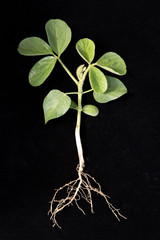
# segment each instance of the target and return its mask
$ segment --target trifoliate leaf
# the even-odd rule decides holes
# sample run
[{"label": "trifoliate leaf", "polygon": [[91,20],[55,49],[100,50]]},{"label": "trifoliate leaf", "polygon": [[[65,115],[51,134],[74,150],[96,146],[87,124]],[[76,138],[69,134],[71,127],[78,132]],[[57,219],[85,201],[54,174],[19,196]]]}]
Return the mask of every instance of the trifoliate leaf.
[{"label": "trifoliate leaf", "polygon": [[36,37],[28,37],[30,38],[26,38],[20,42],[20,43],[17,50],[18,50],[18,52],[22,55],[29,56],[44,55],[51,54],[53,53],[51,48],[45,41],[40,38]]},{"label": "trifoliate leaf", "polygon": [[78,106],[77,107],[77,103],[75,103],[72,99],[71,102],[70,108],[76,110],[77,110]]},{"label": "trifoliate leaf", "polygon": [[104,74],[99,69],[95,67],[91,67],[91,69],[89,71],[89,78],[91,86],[95,92],[100,93],[105,92],[107,89],[107,80]]},{"label": "trifoliate leaf", "polygon": [[47,123],[49,120],[57,118],[65,114],[69,109],[71,104],[71,100],[69,96],[68,96],[64,93],[58,90],[51,90],[45,98],[43,104],[44,115],[45,119],[45,123]]},{"label": "trifoliate leaf", "polygon": [[100,103],[106,103],[108,102],[116,99],[127,93],[127,88],[125,86],[119,79],[112,77],[107,76],[108,86],[108,90],[103,93],[98,93],[94,92],[93,95],[95,100]]},{"label": "trifoliate leaf", "polygon": [[126,74],[126,65],[123,59],[117,54],[113,52],[109,52],[105,54],[97,61],[96,65],[110,72],[114,73],[118,75],[122,75]]},{"label": "trifoliate leaf", "polygon": [[85,105],[82,110],[85,114],[92,116],[97,116],[99,112],[98,108],[96,106],[92,105]]},{"label": "trifoliate leaf", "polygon": [[56,62],[56,58],[51,56],[49,56],[44,58],[43,58],[36,63],[32,68],[29,74],[29,83],[33,86],[38,86],[42,84],[45,81],[52,71],[54,67]]},{"label": "trifoliate leaf", "polygon": [[94,58],[95,52],[95,45],[93,41],[87,38],[82,38],[84,39],[81,39],[77,42],[76,47],[77,50],[80,55],[83,59],[89,63],[91,63]]},{"label": "trifoliate leaf", "polygon": [[71,40],[71,30],[67,24],[63,21],[59,19],[52,19],[47,22],[45,27],[49,43],[52,49],[58,56],[62,54],[67,47]]}]

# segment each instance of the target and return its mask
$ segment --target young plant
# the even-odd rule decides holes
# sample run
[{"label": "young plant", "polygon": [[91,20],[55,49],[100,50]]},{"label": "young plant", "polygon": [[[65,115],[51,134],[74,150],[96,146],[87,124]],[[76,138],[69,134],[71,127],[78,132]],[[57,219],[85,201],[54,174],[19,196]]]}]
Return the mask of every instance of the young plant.
[{"label": "young plant", "polygon": [[[53,226],[57,225],[59,228],[56,218],[57,213],[61,211],[66,207],[75,203],[79,210],[81,210],[84,215],[85,213],[79,204],[79,200],[83,198],[87,202],[90,204],[91,212],[93,213],[92,191],[100,195],[104,198],[110,209],[117,219],[120,221],[120,217],[125,219],[127,218],[120,213],[119,209],[115,208],[109,201],[109,196],[102,192],[100,184],[91,176],[87,173],[84,172],[85,161],[84,160],[83,151],[80,134],[81,118],[81,114],[84,113],[91,116],[97,116],[99,112],[98,108],[96,106],[89,104],[82,107],[82,95],[92,92],[94,99],[99,103],[106,103],[116,99],[127,93],[127,90],[123,83],[117,78],[106,75],[99,69],[102,69],[117,75],[122,75],[126,74],[126,66],[124,60],[117,54],[113,52],[107,52],[95,62],[92,63],[95,53],[95,45],[93,41],[87,38],[80,39],[76,45],[76,50],[86,63],[81,65],[77,69],[75,77],[61,60],[61,55],[67,47],[71,40],[71,30],[65,22],[59,19],[51,19],[46,23],[45,27],[48,39],[48,43],[38,37],[30,37],[21,41],[18,47],[18,52],[23,55],[28,56],[47,55],[37,62],[32,68],[29,73],[29,83],[33,86],[40,86],[47,78],[51,73],[58,61],[76,85],[77,87],[77,92],[71,92],[65,93],[53,88],[44,99],[43,104],[44,115],[45,123],[51,120],[59,117],[65,114],[70,109],[75,109],[77,113],[77,119],[75,131],[75,137],[79,160],[79,163],[77,167],[77,171],[78,175],[77,179],[65,184],[56,191],[50,203],[50,211],[49,209],[50,218],[53,222]],[[91,88],[85,91],[83,89],[84,83],[87,78],[88,75]],[[57,195],[60,191],[64,191],[66,188],[66,196],[61,199],[57,199]],[[75,93],[77,96],[77,103],[71,100],[70,95]]]}]

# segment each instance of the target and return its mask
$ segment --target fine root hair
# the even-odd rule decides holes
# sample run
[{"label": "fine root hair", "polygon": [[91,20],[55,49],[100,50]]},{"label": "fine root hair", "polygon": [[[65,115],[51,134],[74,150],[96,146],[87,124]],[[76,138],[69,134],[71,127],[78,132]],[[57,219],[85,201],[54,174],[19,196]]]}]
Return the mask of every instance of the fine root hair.
[{"label": "fine root hair", "polygon": [[[116,217],[118,221],[120,221],[120,217],[127,219],[125,216],[120,213],[120,209],[114,207],[109,201],[110,197],[102,192],[100,184],[91,176],[89,174],[82,172],[79,171],[79,167],[77,167],[78,174],[78,178],[75,180],[69,182],[64,185],[55,191],[55,193],[50,203],[50,209],[48,213],[49,216],[50,214],[50,219],[51,219],[53,223],[52,227],[57,226],[61,228],[56,219],[57,213],[61,212],[65,207],[68,207],[74,203],[75,203],[78,209],[85,215],[85,213],[83,209],[79,206],[79,203],[80,199],[84,199],[86,202],[90,204],[90,208],[92,213],[94,213],[93,206],[92,196],[92,192],[94,192],[102,196],[105,200],[109,208],[115,216]],[[57,199],[57,195],[61,192],[64,192],[62,191],[66,191],[66,195],[67,194],[65,198]]]}]

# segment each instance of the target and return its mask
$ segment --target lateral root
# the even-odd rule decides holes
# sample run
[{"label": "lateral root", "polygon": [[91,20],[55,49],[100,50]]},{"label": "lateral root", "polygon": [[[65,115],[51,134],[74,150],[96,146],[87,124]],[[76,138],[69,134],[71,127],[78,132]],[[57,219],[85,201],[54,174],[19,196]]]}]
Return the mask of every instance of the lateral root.
[{"label": "lateral root", "polygon": [[[109,208],[115,216],[116,217],[118,221],[120,221],[120,217],[127,219],[125,216],[120,213],[120,209],[114,207],[112,203],[110,203],[109,199],[110,197],[102,192],[100,184],[91,176],[89,174],[82,172],[79,171],[79,167],[77,167],[78,174],[78,178],[75,180],[69,182],[64,185],[55,191],[55,193],[50,203],[50,209],[48,213],[49,216],[50,214],[50,219],[51,219],[53,223],[52,227],[57,226],[61,228],[56,219],[57,214],[61,211],[66,207],[68,207],[74,203],[75,203],[78,209],[85,215],[85,213],[83,209],[79,206],[79,202],[82,198],[83,199],[88,203],[90,204],[90,208],[92,213],[94,213],[93,206],[92,196],[92,192],[94,192],[102,196],[105,200]],[[59,199],[57,199],[57,195],[62,191],[66,191],[66,197]]]}]

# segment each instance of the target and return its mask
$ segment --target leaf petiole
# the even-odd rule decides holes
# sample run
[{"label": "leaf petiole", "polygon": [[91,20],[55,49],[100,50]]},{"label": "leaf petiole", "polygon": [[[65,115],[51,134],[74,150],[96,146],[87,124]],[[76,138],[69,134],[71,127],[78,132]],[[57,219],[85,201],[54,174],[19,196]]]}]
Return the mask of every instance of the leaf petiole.
[{"label": "leaf petiole", "polygon": [[93,89],[89,89],[89,90],[83,92],[83,94],[89,93],[89,92],[93,91]]},{"label": "leaf petiole", "polygon": [[77,92],[69,92],[65,93],[66,95],[77,94],[79,93]]},{"label": "leaf petiole", "polygon": [[77,80],[65,65],[60,58],[60,56],[58,56],[53,52],[52,51],[52,55],[57,59],[64,69],[75,83],[78,87],[78,81]]},{"label": "leaf petiole", "polygon": [[64,69],[72,79],[75,83],[78,87],[78,81],[77,80],[69,70],[65,65],[60,58],[61,57],[57,57],[58,60]]}]

